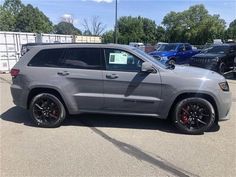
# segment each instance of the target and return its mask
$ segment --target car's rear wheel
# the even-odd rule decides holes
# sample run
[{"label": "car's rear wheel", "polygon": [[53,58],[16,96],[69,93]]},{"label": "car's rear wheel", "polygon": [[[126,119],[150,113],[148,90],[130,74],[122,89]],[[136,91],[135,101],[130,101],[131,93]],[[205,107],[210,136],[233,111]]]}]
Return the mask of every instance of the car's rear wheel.
[{"label": "car's rear wheel", "polygon": [[175,107],[172,117],[172,119],[175,125],[178,129],[184,133],[191,134],[200,134],[204,132],[210,128],[213,124],[215,120],[215,112],[214,108],[211,103],[207,100],[203,98],[193,97],[189,98],[186,98],[178,102]]},{"label": "car's rear wheel", "polygon": [[51,94],[47,93],[43,93],[36,95],[32,100],[30,106],[30,110],[31,116],[33,120],[38,126],[43,127],[49,128],[56,127],[60,126],[66,116],[66,113],[65,108],[61,101],[55,96]]}]

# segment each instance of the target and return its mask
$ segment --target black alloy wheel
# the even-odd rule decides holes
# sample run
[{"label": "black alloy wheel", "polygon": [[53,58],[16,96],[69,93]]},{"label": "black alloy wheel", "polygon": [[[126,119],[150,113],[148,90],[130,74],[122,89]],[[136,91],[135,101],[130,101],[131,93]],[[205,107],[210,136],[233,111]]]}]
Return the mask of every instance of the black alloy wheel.
[{"label": "black alloy wheel", "polygon": [[61,125],[66,116],[66,112],[64,106],[60,100],[55,96],[51,94],[47,93],[42,93],[40,94],[35,96],[31,102],[30,107],[31,116],[35,123],[40,127],[44,127],[48,128],[57,127]]},{"label": "black alloy wheel", "polygon": [[215,120],[215,111],[211,103],[205,99],[203,98],[192,97],[190,98],[186,98],[177,103],[177,104],[174,111],[173,117],[173,121],[177,128],[183,132],[183,133],[192,134],[202,134],[212,126]]}]

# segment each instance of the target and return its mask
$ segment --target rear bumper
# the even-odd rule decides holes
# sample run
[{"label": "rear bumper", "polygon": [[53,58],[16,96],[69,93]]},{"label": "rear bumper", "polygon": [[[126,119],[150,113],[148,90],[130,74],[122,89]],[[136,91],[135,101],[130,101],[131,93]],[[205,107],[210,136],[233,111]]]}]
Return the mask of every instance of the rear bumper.
[{"label": "rear bumper", "polygon": [[24,89],[18,85],[16,85],[12,84],[10,88],[12,97],[13,99],[13,103],[16,105],[24,108],[27,109],[27,101],[28,91]]}]

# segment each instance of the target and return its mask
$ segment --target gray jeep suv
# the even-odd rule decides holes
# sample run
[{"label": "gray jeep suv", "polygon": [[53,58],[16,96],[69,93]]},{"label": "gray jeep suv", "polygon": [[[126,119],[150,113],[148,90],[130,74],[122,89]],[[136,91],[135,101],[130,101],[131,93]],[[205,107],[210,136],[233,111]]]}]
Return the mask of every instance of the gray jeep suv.
[{"label": "gray jeep suv", "polygon": [[68,114],[91,113],[99,113],[128,115],[151,116],[163,119],[170,118],[179,130],[186,133],[193,134],[202,133],[211,127],[217,120],[225,119],[229,111],[231,104],[231,95],[228,84],[224,77],[212,71],[193,67],[181,66],[165,66],[139,49],[130,46],[110,44],[55,44],[53,45],[45,45],[33,46],[20,60],[13,68],[11,72],[13,82],[11,86],[12,97],[15,104],[29,110],[35,123],[41,127],[55,127],[59,126]]}]

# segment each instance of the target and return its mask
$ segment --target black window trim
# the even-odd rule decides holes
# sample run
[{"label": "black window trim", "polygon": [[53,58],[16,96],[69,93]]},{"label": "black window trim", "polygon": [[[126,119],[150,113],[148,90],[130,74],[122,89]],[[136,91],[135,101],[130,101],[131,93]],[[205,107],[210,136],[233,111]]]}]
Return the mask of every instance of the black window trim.
[{"label": "black window trim", "polygon": [[[103,58],[102,54],[103,55],[102,51],[103,49],[99,47],[70,47],[66,48],[48,48],[39,50],[32,58],[28,63],[27,66],[30,67],[39,67],[56,68],[71,69],[75,69],[79,70],[77,69],[90,70],[105,70],[106,66],[104,60],[103,62]],[[99,49],[100,51],[100,57],[99,55],[100,63],[100,68],[98,69],[99,68],[94,69],[88,68],[71,68],[64,66],[63,67],[63,63],[65,60],[65,56],[66,52],[70,49],[85,49],[83,48],[90,49]],[[59,65],[57,66],[34,66],[30,65],[30,62],[35,58],[36,54],[37,56],[40,52],[50,50],[54,50],[56,49],[63,49],[62,55],[61,56],[57,63]]]}]

